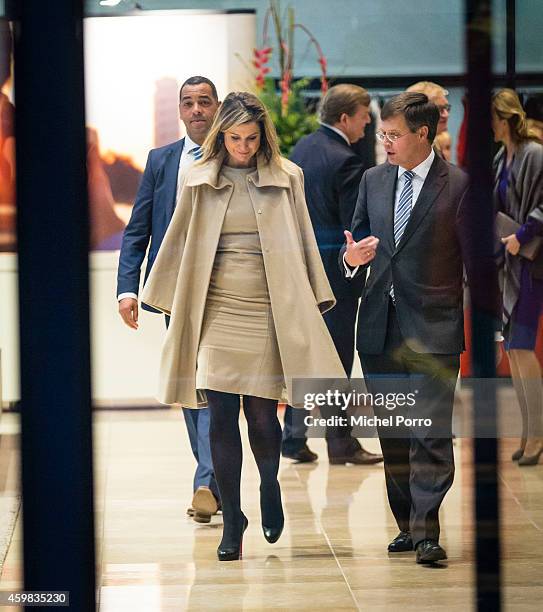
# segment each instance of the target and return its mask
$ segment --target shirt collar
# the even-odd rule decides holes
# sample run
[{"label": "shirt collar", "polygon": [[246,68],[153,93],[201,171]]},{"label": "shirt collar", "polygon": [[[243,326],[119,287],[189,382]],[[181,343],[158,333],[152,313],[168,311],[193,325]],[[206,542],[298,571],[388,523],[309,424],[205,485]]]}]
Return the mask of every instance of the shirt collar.
[{"label": "shirt collar", "polygon": [[343,132],[339,129],[333,126],[323,122],[320,122],[320,126],[321,125],[333,131],[342,137],[350,147],[350,143],[348,138],[344,132]]},{"label": "shirt collar", "polygon": [[191,139],[187,133],[185,136],[184,144],[183,148],[185,152],[189,152],[190,151],[194,148],[201,147]]},{"label": "shirt collar", "polygon": [[[430,153],[426,159],[410,171],[413,173],[424,181],[426,179],[435,157],[435,153],[432,147]],[[407,171],[407,169],[399,165],[398,170],[398,179]]]}]

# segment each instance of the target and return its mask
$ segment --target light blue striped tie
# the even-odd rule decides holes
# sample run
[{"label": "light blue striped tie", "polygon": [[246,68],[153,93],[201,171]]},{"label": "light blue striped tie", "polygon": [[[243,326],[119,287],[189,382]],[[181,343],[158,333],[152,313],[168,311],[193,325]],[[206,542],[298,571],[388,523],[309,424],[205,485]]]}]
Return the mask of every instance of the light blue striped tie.
[{"label": "light blue striped tie", "polygon": [[192,148],[189,152],[193,157],[196,161],[202,158],[203,154],[202,148],[201,146],[197,146],[197,147]]},{"label": "light blue striped tie", "polygon": [[394,235],[395,245],[398,245],[402,237],[411,214],[413,195],[413,188],[412,181],[415,174],[411,171],[405,171],[404,175],[404,186],[403,186],[395,213],[394,222]]},{"label": "light blue striped tie", "polygon": [[[395,212],[394,219],[394,237],[395,245],[398,245],[403,235],[411,214],[413,195],[413,188],[412,181],[415,174],[411,171],[405,171],[403,175],[404,177],[404,183]],[[390,289],[390,295],[395,304],[394,286],[392,285]]]}]

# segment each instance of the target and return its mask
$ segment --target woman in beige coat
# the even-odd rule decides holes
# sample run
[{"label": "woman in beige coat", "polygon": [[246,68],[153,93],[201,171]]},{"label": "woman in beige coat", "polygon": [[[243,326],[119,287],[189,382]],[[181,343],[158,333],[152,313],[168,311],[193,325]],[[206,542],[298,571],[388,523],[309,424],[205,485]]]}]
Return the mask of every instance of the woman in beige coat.
[{"label": "woman in beige coat", "polygon": [[260,497],[263,534],[271,544],[279,539],[284,525],[280,488],[277,480],[282,432],[277,417],[277,404],[285,388],[289,403],[296,404],[291,385],[294,378],[345,378],[345,374],[321,314],[336,303],[322,265],[305,202],[301,169],[280,156],[275,129],[263,104],[252,93],[230,93],[221,105],[204,145],[202,160],[190,170],[180,194],[175,211],[142,297],[144,302],[172,316],[161,362],[161,401],[197,408],[208,404],[211,413],[210,438],[214,467],[222,503],[224,524],[223,537],[218,549],[219,560],[240,559],[241,541],[248,522],[240,507],[242,451],[239,427],[240,395],[248,426],[249,440],[261,476]]}]

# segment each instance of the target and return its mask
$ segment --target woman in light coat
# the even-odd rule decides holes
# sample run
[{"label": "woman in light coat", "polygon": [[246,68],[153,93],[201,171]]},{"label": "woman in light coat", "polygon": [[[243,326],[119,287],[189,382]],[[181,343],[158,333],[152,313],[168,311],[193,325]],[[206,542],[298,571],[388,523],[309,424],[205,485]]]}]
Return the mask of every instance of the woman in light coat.
[{"label": "woman in light coat", "polygon": [[492,109],[492,125],[495,140],[503,144],[495,159],[495,186],[494,191],[496,207],[521,225],[515,233],[504,237],[505,253],[503,308],[505,347],[510,361],[512,378],[521,410],[523,425],[523,434],[520,447],[511,457],[521,466],[536,465],[543,451],[543,390],[541,378],[541,369],[535,350],[540,317],[543,307],[543,248],[539,251],[535,259],[531,262],[519,253],[521,246],[530,242],[537,236],[543,235],[543,146],[536,141],[537,134],[528,129],[526,115],[516,93],[510,89],[502,89],[493,96]]},{"label": "woman in light coat", "polygon": [[260,474],[260,505],[264,535],[271,544],[280,537],[284,522],[280,488],[277,478],[282,433],[276,411],[285,388],[288,402],[296,404],[293,394],[293,378],[342,378],[346,376],[321,314],[335,303],[320,257],[305,202],[302,171],[280,155],[275,130],[266,109],[255,95],[241,92],[229,94],[220,107],[203,148],[203,159],[190,170],[177,202],[176,209],[143,294],[144,302],[172,316],[161,359],[161,401],[195,408],[209,405],[211,451],[223,508],[224,530],[218,553],[219,560],[240,559],[242,537],[248,523],[240,504],[242,449],[239,428],[240,395],[248,426],[249,440]]}]

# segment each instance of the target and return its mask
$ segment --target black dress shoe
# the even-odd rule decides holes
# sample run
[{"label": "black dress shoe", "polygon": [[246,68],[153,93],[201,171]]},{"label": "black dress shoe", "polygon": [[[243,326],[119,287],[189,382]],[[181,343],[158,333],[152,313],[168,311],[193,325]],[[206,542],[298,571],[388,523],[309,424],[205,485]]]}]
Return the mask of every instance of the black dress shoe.
[{"label": "black dress shoe", "polygon": [[[248,526],[248,520],[242,512],[242,522],[241,533],[236,545],[225,545],[222,541],[217,550],[218,561],[227,561],[240,560],[242,557],[242,542],[244,533]],[[223,541],[224,539],[224,533],[223,535]]]},{"label": "black dress shoe", "polygon": [[359,465],[372,465],[383,461],[383,455],[371,453],[362,448],[357,450],[353,453],[347,456],[337,456],[329,457],[329,463],[332,465],[344,465],[348,463]]},{"label": "black dress shoe", "polygon": [[400,531],[400,533],[389,543],[388,548],[388,552],[394,553],[412,551],[413,549],[413,543],[412,538],[410,532]]},{"label": "black dress shoe", "polygon": [[431,563],[447,559],[447,555],[444,549],[439,545],[437,541],[429,539],[425,539],[418,543],[416,547],[416,562],[420,564]]},{"label": "black dress shoe", "polygon": [[293,452],[283,451],[282,454],[283,457],[291,459],[299,463],[307,463],[314,462],[318,459],[318,455],[310,450],[306,443],[300,450]]}]

